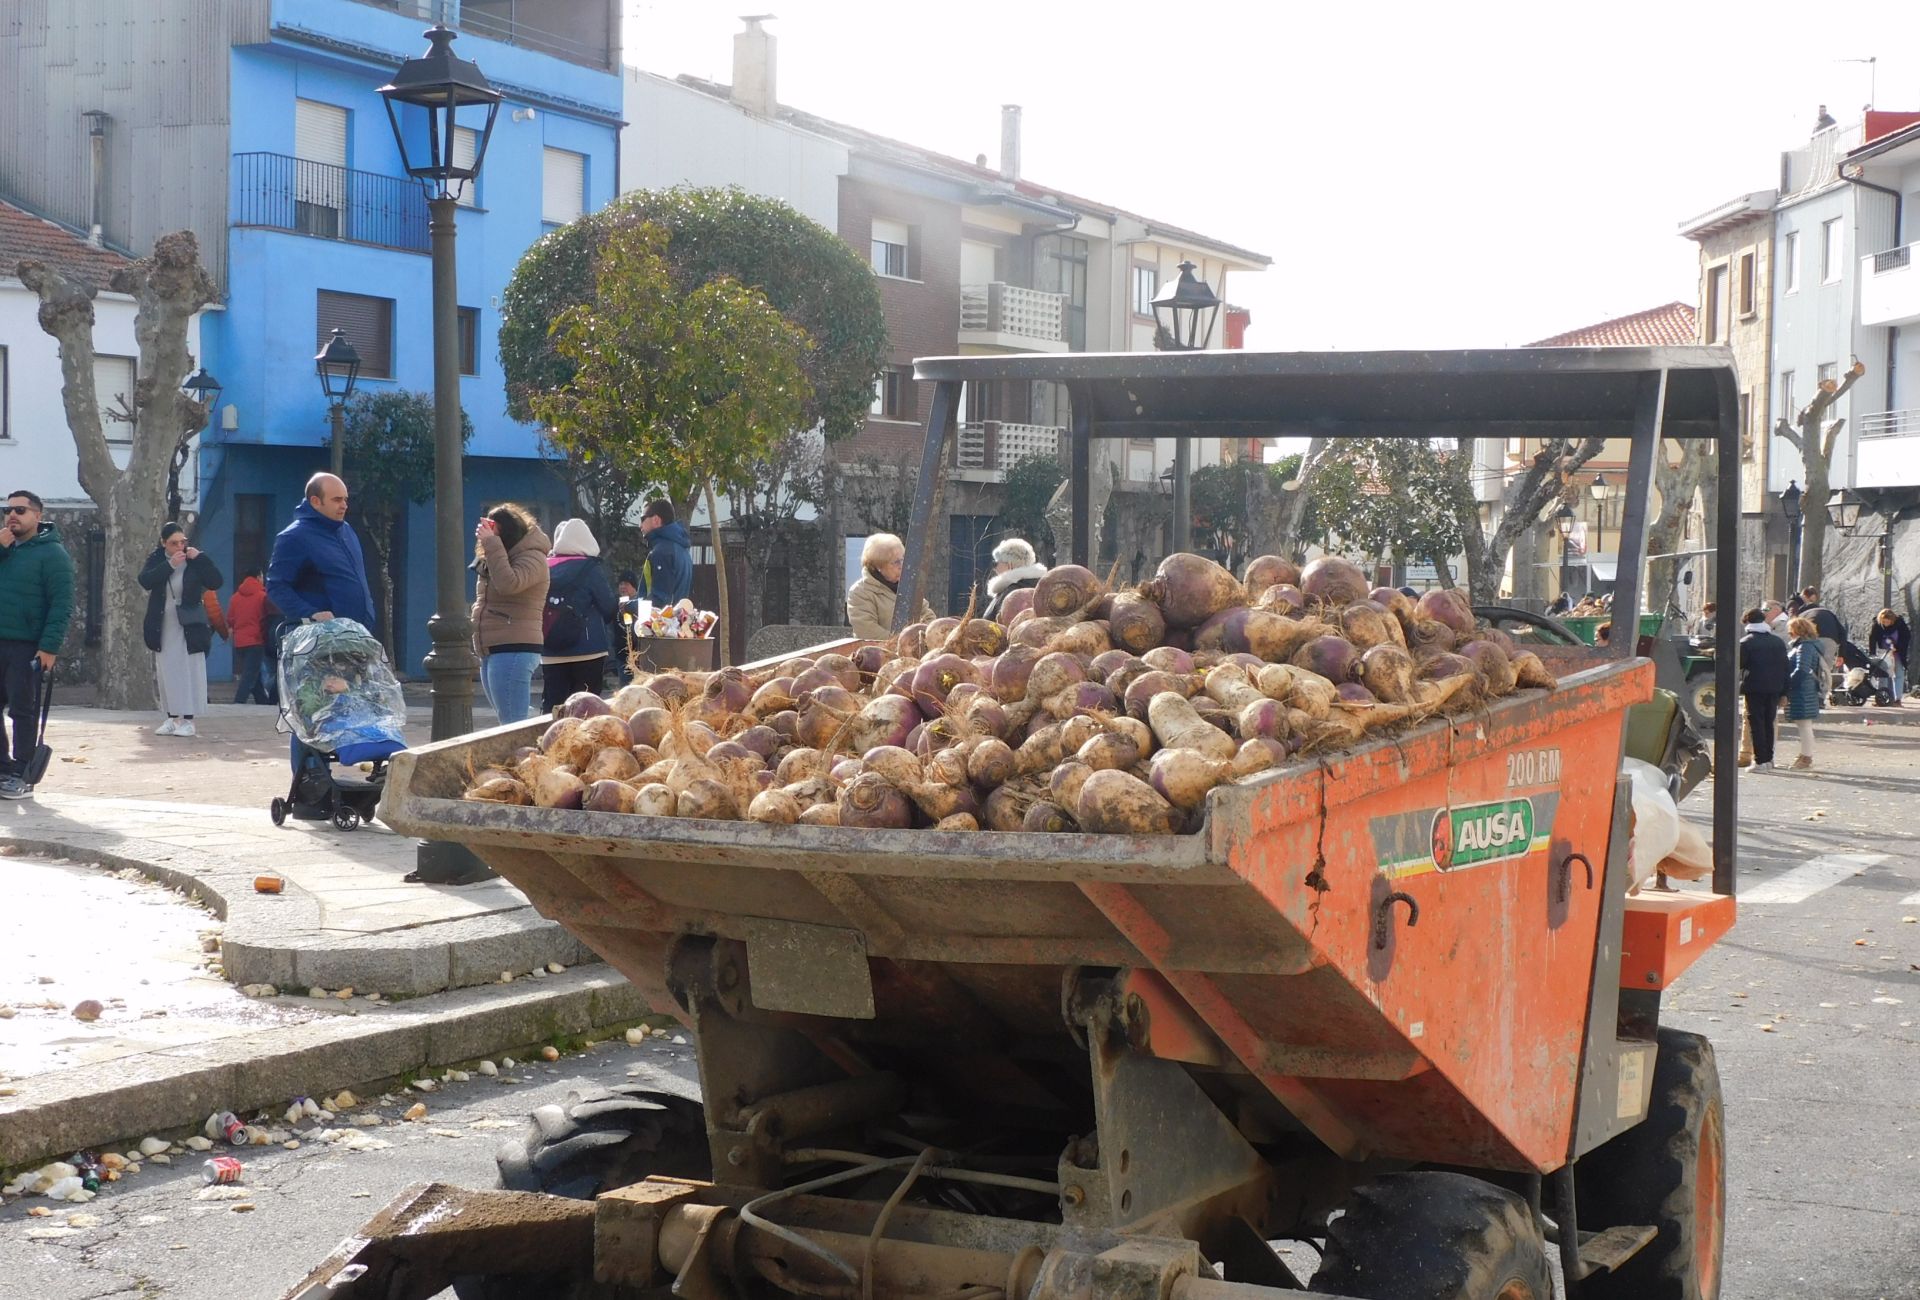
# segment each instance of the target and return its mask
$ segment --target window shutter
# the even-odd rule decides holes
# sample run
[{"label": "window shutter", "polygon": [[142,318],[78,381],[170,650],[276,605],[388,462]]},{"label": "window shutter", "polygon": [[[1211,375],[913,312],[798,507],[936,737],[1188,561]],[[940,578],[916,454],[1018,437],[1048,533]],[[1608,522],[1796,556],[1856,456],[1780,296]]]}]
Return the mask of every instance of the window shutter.
[{"label": "window shutter", "polygon": [[[471,127],[454,126],[453,165],[457,168],[468,169],[472,167],[477,148],[478,132]],[[461,206],[476,207],[477,202],[478,177],[464,183],[457,201]]]},{"label": "window shutter", "polygon": [[547,224],[564,225],[580,217],[584,210],[584,155],[568,151],[546,147],[543,156],[543,190],[542,219]]},{"label": "window shutter", "polygon": [[337,106],[304,99],[295,99],[295,156],[304,160],[340,167],[347,166],[347,110]]},{"label": "window shutter", "polygon": [[360,376],[370,378],[392,378],[392,330],[393,300],[384,298],[321,290],[317,294],[316,327],[316,353],[327,344],[334,329],[340,329],[361,358]]}]

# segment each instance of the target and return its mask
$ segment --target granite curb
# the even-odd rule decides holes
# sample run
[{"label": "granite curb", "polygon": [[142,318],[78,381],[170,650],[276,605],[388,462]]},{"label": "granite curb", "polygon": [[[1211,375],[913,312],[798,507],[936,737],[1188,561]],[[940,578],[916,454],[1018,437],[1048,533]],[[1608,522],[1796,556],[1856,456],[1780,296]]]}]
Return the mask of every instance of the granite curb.
[{"label": "granite curb", "polygon": [[456,990],[350,1015],[150,1052],[19,1080],[16,1095],[0,1100],[0,1170],[18,1168],[78,1150],[112,1147],[158,1133],[199,1126],[217,1109],[240,1113],[283,1108],[293,1097],[322,1095],[397,1077],[415,1069],[449,1066],[504,1052],[537,1051],[541,1044],[632,1024],[652,1014],[639,990],[605,968],[568,971],[541,982]]},{"label": "granite curb", "polygon": [[234,855],[128,837],[117,833],[76,828],[51,836],[0,830],[0,840],[21,852],[59,856],[112,869],[132,869],[204,902],[225,922],[221,953],[225,976],[237,985],[270,984],[286,990],[349,987],[399,997],[416,997],[498,981],[503,972],[521,974],[556,963],[569,967],[598,963],[598,955],[559,925],[540,916],[530,905],[507,912],[430,922],[368,935],[322,930],[319,902],[290,880],[280,894],[258,894],[252,882],[271,863],[234,861]]}]

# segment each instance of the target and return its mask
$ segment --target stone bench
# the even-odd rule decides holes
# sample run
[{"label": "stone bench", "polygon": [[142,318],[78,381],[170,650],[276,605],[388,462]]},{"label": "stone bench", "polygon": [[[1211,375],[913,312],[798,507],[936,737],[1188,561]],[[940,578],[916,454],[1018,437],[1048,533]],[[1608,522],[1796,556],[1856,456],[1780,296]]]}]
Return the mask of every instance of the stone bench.
[{"label": "stone bench", "polygon": [[763,626],[752,633],[747,641],[746,660],[750,663],[790,655],[800,650],[827,642],[849,638],[853,635],[850,627],[822,625],[784,624]]}]

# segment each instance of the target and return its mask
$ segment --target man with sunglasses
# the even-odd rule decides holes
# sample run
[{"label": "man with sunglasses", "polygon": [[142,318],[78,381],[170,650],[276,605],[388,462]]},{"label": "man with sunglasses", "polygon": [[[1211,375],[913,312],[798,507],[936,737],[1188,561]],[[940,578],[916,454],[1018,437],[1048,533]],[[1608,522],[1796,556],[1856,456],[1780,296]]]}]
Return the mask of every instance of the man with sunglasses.
[{"label": "man with sunglasses", "polygon": [[9,494],[0,531],[0,701],[13,726],[10,746],[0,742],[0,799],[25,799],[34,791],[23,777],[38,742],[35,669],[50,674],[66,634],[72,610],[73,566],[53,524],[43,522],[44,506],[40,496],[25,490]]}]

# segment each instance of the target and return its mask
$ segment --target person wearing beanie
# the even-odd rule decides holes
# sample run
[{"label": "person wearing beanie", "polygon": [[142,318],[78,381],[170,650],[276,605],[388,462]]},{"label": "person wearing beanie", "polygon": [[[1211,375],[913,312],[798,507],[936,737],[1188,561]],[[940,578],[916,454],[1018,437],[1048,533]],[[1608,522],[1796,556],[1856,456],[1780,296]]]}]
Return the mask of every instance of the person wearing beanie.
[{"label": "person wearing beanie", "polygon": [[543,707],[551,711],[576,691],[601,691],[610,642],[608,625],[619,607],[600,559],[600,546],[586,521],[572,517],[558,524],[547,560],[549,583],[544,619],[542,653]]},{"label": "person wearing beanie", "polygon": [[991,553],[996,565],[987,583],[987,602],[980,616],[990,620],[996,618],[1008,594],[1012,591],[1033,588],[1047,570],[1039,564],[1033,547],[1025,540],[1009,537],[997,544]]}]

